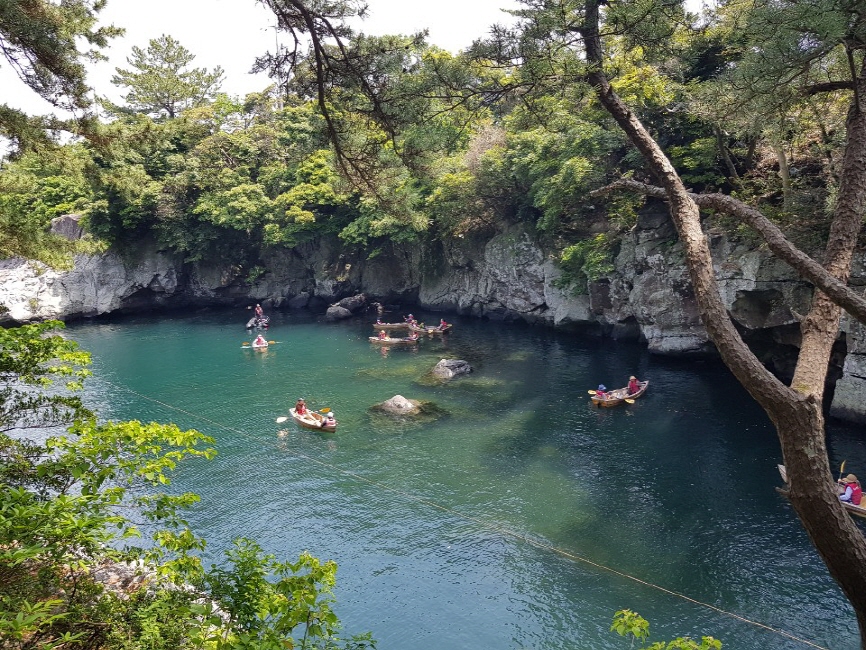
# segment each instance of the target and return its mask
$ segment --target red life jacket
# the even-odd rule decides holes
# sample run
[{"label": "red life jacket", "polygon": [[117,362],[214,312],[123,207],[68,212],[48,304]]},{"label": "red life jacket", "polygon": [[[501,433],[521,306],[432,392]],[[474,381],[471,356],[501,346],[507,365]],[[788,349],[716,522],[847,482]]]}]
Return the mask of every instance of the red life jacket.
[{"label": "red life jacket", "polygon": [[851,483],[847,485],[852,488],[851,503],[855,505],[860,505],[862,498],[862,490],[860,486],[856,483]]}]

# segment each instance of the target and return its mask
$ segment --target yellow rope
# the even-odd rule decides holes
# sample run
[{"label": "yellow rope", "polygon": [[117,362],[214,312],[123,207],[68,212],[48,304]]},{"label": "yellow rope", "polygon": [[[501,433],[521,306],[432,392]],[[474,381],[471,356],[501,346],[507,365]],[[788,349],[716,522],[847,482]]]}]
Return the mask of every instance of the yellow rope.
[{"label": "yellow rope", "polygon": [[[297,451],[290,451],[273,443],[272,448],[281,450],[327,469],[398,495],[415,502],[436,509],[500,534],[523,542],[531,546],[593,567],[702,607],[706,608],[720,614],[800,643],[818,650],[830,650],[825,647],[768,625],[747,618],[705,602],[697,600],[685,595],[612,568],[587,558],[539,541],[489,522],[458,512],[448,507],[368,478]],[[103,380],[108,384],[126,391],[141,398],[195,418],[239,435],[251,442],[261,445],[261,441],[238,429],[210,419],[200,414],[194,413],[150,397],[127,387]]]}]

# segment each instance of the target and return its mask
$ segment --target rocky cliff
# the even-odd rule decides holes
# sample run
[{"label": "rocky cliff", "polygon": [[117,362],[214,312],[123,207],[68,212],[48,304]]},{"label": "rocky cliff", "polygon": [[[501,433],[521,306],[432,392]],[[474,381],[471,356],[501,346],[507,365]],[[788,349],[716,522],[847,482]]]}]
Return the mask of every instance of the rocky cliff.
[{"label": "rocky cliff", "polygon": [[[185,264],[180,257],[145,246],[133,260],[111,253],[77,257],[73,271],[59,272],[23,259],[0,261],[0,303],[8,309],[0,318],[10,324],[50,318],[69,319],[156,309],[244,305],[256,300],[276,309],[324,309],[333,301],[362,292],[372,300],[416,304],[422,308],[499,320],[518,320],[615,338],[644,341],[651,352],[668,355],[703,355],[714,354],[695,304],[681,249],[665,208],[643,212],[636,227],[625,237],[615,260],[615,272],[584,287],[559,287],[560,269],[525,228],[516,225],[483,239],[442,240],[425,247],[395,247],[369,260],[350,257],[335,240],[306,244],[290,250],[270,253],[262,260],[267,272],[252,281],[231,265]],[[798,315],[807,312],[812,292],[785,264],[764,253],[714,233],[709,235],[723,298],[747,340],[766,363],[783,377],[792,370],[788,365],[798,344]],[[846,319],[841,333],[831,414],[866,422],[866,328]],[[862,268],[855,277],[866,277]]]}]

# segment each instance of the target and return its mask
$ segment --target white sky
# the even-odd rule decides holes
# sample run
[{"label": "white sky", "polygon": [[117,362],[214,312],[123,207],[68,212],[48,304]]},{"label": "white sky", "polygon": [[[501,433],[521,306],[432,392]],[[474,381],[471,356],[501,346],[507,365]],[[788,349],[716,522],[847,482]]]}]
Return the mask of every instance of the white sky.
[{"label": "white sky", "polygon": [[[172,36],[197,57],[192,66],[212,69],[218,65],[226,71],[222,90],[236,96],[261,90],[271,82],[265,75],[248,75],[255,57],[275,48],[274,15],[253,0],[110,0],[100,15],[102,24],[112,24],[126,29],[125,36],[114,40],[107,51],[110,60],[92,67],[88,79],[98,95],[108,96],[117,102],[121,92],[109,82],[117,67],[127,67],[126,59],[134,46],[145,48],[150,40],[164,34]],[[408,33],[426,28],[430,31],[429,42],[454,52],[466,48],[476,38],[485,35],[492,23],[507,22],[510,17],[499,8],[516,8],[516,0],[367,0],[370,16],[357,27],[367,34]],[[33,113],[51,113],[51,107],[17,79],[4,59],[0,58],[0,102]]]}]

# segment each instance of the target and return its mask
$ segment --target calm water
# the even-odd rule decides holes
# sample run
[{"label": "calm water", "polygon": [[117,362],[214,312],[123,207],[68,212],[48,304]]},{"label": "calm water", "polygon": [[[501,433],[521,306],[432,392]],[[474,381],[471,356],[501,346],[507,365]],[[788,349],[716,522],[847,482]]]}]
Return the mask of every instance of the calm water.
[{"label": "calm water", "polygon": [[[249,536],[280,558],[293,559],[303,550],[338,563],[337,610],[347,632],[372,631],[381,649],[627,649],[628,643],[608,630],[615,610],[630,607],[651,621],[652,640],[711,634],[728,648],[783,649],[819,646],[839,650],[858,648],[855,618],[784,500],[775,492],[780,448],[770,423],[723,367],[710,363],[676,362],[649,356],[642,347],[461,318],[446,341],[423,340],[417,351],[392,348],[386,355],[366,340],[373,332],[369,319],[326,325],[307,315],[275,315],[267,338],[279,342],[262,354],[242,349],[246,311],[179,317],[142,318],[69,327],[69,333],[93,354],[95,375],[87,396],[106,418],[172,421],[214,436],[219,453],[215,461],[190,463],[179,471],[173,485],[203,496],[189,520],[209,541],[209,561],[217,560],[234,537]],[[433,401],[448,413],[437,421],[411,424],[372,417],[367,408],[394,395]],[[631,373],[652,380],[648,393],[634,404],[613,409],[593,409],[586,391],[600,383],[622,386]],[[335,435],[274,423],[302,395],[313,408],[333,408],[340,425]],[[832,427],[831,463],[866,473],[866,445],[855,428]],[[426,373],[442,357],[466,359],[476,369],[472,375],[438,387],[423,380]]]}]

